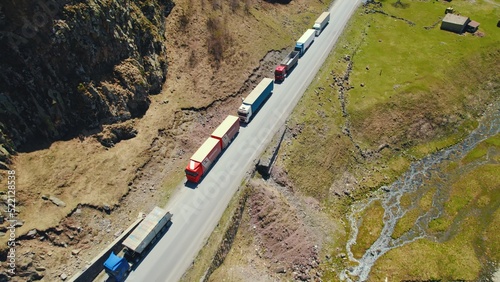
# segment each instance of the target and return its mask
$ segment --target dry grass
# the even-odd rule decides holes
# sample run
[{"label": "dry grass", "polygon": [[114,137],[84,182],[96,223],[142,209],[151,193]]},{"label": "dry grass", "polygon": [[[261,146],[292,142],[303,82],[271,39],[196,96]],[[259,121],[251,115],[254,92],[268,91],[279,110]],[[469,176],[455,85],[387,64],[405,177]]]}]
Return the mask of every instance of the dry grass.
[{"label": "dry grass", "polygon": [[319,207],[319,202],[311,197],[304,197],[291,193],[287,188],[279,187],[271,181],[259,180],[252,180],[253,191],[247,203],[242,221],[232,247],[223,263],[212,275],[209,281],[290,281],[301,280],[297,277],[310,277],[311,281],[316,281],[319,276],[320,270],[318,266],[310,266],[323,261],[323,257],[332,255],[325,246],[338,247],[339,243],[334,239],[342,229],[327,216],[323,212]]},{"label": "dry grass", "polygon": [[[234,5],[233,1],[201,1],[200,5],[194,5],[192,0],[179,1],[168,21],[167,34],[171,34],[174,38],[166,43],[169,50],[169,61],[176,62],[169,67],[169,74],[173,76],[167,82],[167,91],[173,91],[170,98],[177,100],[182,107],[193,107],[197,108],[205,106],[217,99],[221,99],[237,91],[248,77],[268,51],[290,47],[305,28],[312,24],[314,20],[311,15],[319,14],[327,5],[319,2],[294,1],[287,5],[276,5],[265,2],[246,1],[244,5]],[[185,32],[177,32],[180,26]]]},{"label": "dry grass", "polygon": [[265,261],[257,256],[258,250],[258,244],[252,233],[248,228],[250,221],[250,217],[248,212],[244,211],[240,227],[235,237],[233,245],[222,265],[213,272],[208,281],[225,281],[229,282],[252,281],[261,281],[267,277],[265,263]]}]

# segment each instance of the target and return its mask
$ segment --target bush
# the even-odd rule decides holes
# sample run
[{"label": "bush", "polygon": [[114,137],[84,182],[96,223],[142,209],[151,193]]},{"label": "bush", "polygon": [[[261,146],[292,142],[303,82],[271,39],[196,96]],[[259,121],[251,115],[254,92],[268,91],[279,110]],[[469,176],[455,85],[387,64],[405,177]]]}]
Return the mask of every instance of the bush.
[{"label": "bush", "polygon": [[224,52],[227,48],[230,40],[230,36],[225,23],[221,19],[213,15],[208,17],[207,24],[208,35],[207,42],[208,51],[218,65],[222,61]]}]

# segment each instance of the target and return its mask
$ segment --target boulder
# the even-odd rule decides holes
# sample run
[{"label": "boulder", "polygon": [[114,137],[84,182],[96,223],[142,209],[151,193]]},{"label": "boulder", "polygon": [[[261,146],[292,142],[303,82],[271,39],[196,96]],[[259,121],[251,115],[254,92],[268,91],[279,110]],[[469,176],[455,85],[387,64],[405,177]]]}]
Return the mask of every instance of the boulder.
[{"label": "boulder", "polygon": [[58,198],[54,196],[50,196],[49,199],[51,202],[60,207],[65,207],[66,205],[66,203]]}]

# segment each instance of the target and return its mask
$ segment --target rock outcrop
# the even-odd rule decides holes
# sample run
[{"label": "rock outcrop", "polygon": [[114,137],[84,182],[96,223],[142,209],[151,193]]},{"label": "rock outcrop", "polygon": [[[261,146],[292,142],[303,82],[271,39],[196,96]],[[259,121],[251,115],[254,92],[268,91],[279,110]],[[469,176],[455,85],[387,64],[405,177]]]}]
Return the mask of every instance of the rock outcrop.
[{"label": "rock outcrop", "polygon": [[99,129],[104,124],[110,124],[142,116],[150,106],[149,94],[159,93],[166,76],[167,67],[165,41],[165,19],[175,4],[170,0],[38,0],[34,1],[20,0],[7,0],[0,3],[0,145],[0,162],[9,164],[9,155],[18,150],[31,150],[54,140],[76,136],[86,129]]}]

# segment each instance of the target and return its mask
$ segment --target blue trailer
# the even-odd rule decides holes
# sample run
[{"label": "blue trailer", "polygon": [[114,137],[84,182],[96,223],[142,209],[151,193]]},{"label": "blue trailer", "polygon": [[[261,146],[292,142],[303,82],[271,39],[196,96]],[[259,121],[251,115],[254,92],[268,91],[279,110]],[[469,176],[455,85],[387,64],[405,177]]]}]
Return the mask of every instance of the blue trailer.
[{"label": "blue trailer", "polygon": [[316,30],[312,29],[308,29],[301,37],[296,43],[295,49],[293,50],[301,52],[300,53],[300,56],[302,56],[306,51],[312,43],[314,40],[316,32]]},{"label": "blue trailer", "polygon": [[269,78],[264,78],[253,90],[244,100],[242,104],[238,110],[238,115],[241,122],[248,123],[253,115],[255,114],[262,105],[271,95],[274,88],[274,83],[273,79]]}]

